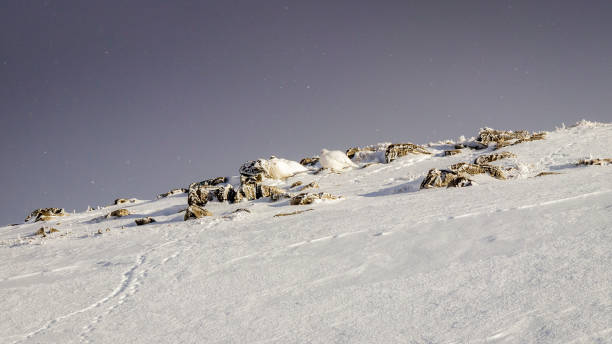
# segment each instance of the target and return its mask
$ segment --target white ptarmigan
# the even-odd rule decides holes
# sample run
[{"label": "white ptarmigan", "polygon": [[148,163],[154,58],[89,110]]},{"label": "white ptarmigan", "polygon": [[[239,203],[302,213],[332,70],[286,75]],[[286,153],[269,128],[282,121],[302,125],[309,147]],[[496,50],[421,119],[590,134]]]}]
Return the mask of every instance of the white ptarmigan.
[{"label": "white ptarmigan", "polygon": [[322,167],[334,170],[341,170],[348,167],[357,167],[359,166],[352,162],[344,152],[336,150],[337,151],[330,151],[324,148],[321,152],[319,161]]},{"label": "white ptarmigan", "polygon": [[307,171],[309,170],[298,162],[294,161],[275,157],[271,157],[267,162],[268,172],[270,176],[274,179],[284,179],[292,176],[298,173]]}]

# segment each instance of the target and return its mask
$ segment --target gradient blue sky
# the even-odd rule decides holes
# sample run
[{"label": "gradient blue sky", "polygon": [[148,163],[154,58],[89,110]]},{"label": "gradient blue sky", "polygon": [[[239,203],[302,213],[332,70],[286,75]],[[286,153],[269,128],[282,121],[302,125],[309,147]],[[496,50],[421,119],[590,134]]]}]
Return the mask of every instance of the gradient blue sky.
[{"label": "gradient blue sky", "polygon": [[368,1],[21,1],[5,0],[0,5],[0,35],[1,193],[0,223],[20,222],[34,208],[55,206],[69,210],[110,203],[116,197],[154,198],[156,194],[208,177],[237,174],[238,166],[247,160],[274,155],[294,159],[318,153],[321,148],[340,149],[383,141],[409,141],[421,143],[463,135],[473,136],[482,125],[505,129],[549,129],[584,118],[600,121],[612,121],[612,1]]}]

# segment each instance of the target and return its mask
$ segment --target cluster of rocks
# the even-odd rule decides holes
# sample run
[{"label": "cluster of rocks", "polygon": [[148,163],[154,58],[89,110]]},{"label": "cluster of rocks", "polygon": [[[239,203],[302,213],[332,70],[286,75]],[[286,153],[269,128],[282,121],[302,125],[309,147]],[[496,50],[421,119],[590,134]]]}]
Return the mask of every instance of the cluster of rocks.
[{"label": "cluster of rocks", "polygon": [[490,128],[481,128],[477,140],[477,141],[486,146],[492,143],[496,143],[496,149],[499,149],[503,147],[531,141],[540,140],[545,139],[546,132],[530,133],[524,130],[518,131],[509,131],[497,130]]},{"label": "cluster of rocks", "polygon": [[593,159],[583,159],[579,161],[576,165],[598,165],[603,166],[605,165],[612,164],[612,158],[595,158]]},{"label": "cluster of rocks", "polygon": [[410,143],[387,143],[385,144],[381,144],[362,147],[351,147],[346,151],[346,155],[351,159],[358,158],[359,161],[364,156],[379,153],[384,154],[384,161],[378,161],[380,162],[389,163],[401,157],[411,154],[432,154],[425,147]]},{"label": "cluster of rocks", "polygon": [[421,189],[440,187],[462,187],[472,185],[473,180],[469,177],[479,174],[488,174],[496,179],[505,180],[506,176],[502,169],[498,166],[490,165],[489,162],[511,157],[516,157],[513,153],[506,152],[488,155],[484,155],[477,158],[473,164],[463,162],[451,165],[448,169],[438,170],[440,169],[430,169],[420,186]]},{"label": "cluster of rocks", "polygon": [[26,222],[33,218],[35,219],[35,222],[42,221],[49,221],[57,217],[67,215],[64,209],[60,208],[40,208],[33,211],[25,218],[25,222]]},{"label": "cluster of rocks", "polygon": [[335,200],[340,198],[339,196],[335,196],[325,192],[319,193],[301,193],[291,197],[290,202],[291,205],[304,205],[311,204],[318,200]]},{"label": "cluster of rocks", "polygon": [[117,205],[127,203],[135,203],[136,201],[136,199],[129,199],[119,198],[114,200],[114,205]]}]

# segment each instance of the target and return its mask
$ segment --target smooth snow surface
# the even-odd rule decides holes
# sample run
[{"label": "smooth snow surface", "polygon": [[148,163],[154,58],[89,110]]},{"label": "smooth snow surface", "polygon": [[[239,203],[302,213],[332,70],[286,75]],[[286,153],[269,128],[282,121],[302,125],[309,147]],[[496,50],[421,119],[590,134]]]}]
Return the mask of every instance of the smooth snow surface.
[{"label": "smooth snow surface", "polygon": [[330,151],[324,148],[321,152],[319,161],[322,167],[325,168],[335,170],[341,170],[348,167],[357,167],[357,165],[351,161],[348,157],[345,152],[340,151],[336,150],[334,151]]},{"label": "smooth snow surface", "polygon": [[[151,201],[142,201],[74,214],[43,224],[38,222],[0,228],[0,343],[493,343],[612,343],[612,166],[574,166],[582,157],[612,157],[612,124],[583,124],[550,132],[545,139],[503,148],[518,157],[494,163],[515,169],[514,177],[504,181],[480,174],[474,187],[420,190],[419,185],[429,168],[442,168],[492,152],[465,149],[458,155],[443,157],[447,144],[430,145],[433,156],[415,155],[338,174],[330,172],[302,173],[277,184],[287,190],[292,183],[318,181],[319,191],[344,196],[342,201],[326,201],[305,206],[290,206],[287,200],[272,203],[265,199],[237,204],[210,203],[206,206],[216,216],[184,222],[180,210],[186,207],[185,194]],[[30,236],[42,225],[60,230],[44,238]],[[99,218],[124,206],[132,215],[114,219]],[[133,219],[152,215],[157,223],[135,227]],[[313,209],[296,215],[272,217],[276,214]],[[561,174],[533,177],[544,170]],[[238,208],[248,208],[249,212],[233,212]]]}]

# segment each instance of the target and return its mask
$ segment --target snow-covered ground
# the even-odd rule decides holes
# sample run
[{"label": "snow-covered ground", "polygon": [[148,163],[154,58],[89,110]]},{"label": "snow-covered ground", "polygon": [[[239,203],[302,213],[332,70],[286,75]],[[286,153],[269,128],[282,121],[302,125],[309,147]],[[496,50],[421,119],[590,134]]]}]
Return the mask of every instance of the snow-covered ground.
[{"label": "snow-covered ground", "polygon": [[[518,156],[494,164],[517,167],[514,178],[499,180],[483,175],[475,177],[477,184],[469,187],[419,190],[420,183],[430,168],[445,168],[456,162],[472,162],[475,157],[492,151],[464,149],[459,155],[442,157],[443,143],[427,147],[436,154],[407,156],[391,162],[338,173],[303,173],[276,184],[286,189],[295,181],[318,182],[322,191],[344,198],[301,206],[290,206],[287,199],[275,202],[263,199],[235,204],[211,202],[206,206],[215,216],[183,222],[186,194],[113,206],[63,217],[48,223],[38,222],[0,228],[0,343],[546,343],[612,343],[612,166],[574,166],[580,158],[612,158],[612,125],[586,123],[549,132],[546,139],[502,148]],[[126,208],[133,214],[123,218],[94,220],[118,208]],[[43,225],[60,230],[44,238],[30,236]],[[158,222],[135,227],[134,218],[153,216]],[[313,209],[296,215],[278,217],[274,214]],[[561,174],[534,177],[545,170]],[[239,207],[252,211],[232,213]]]}]

